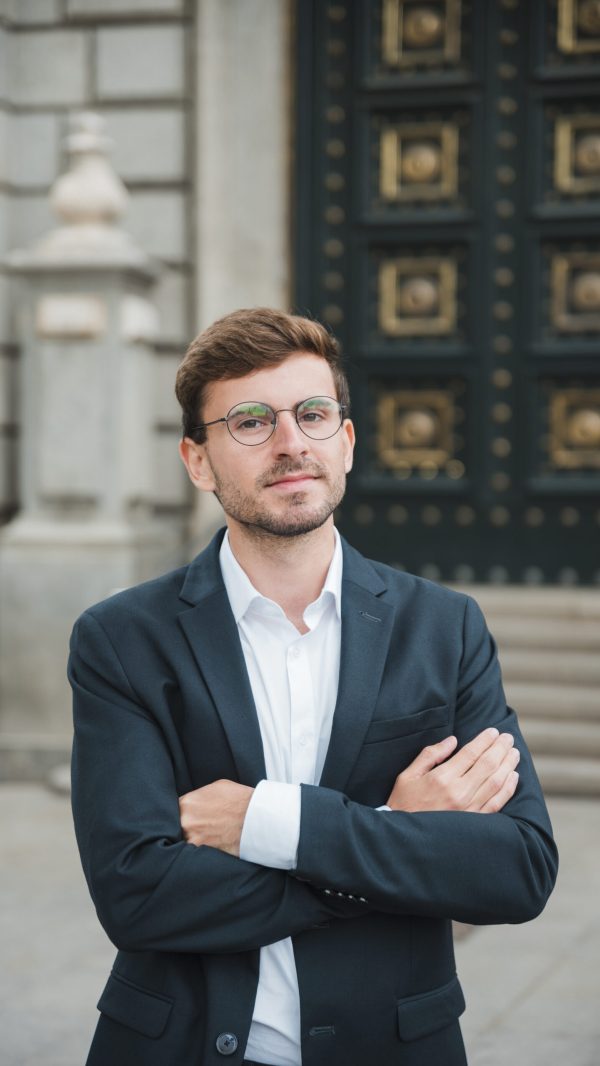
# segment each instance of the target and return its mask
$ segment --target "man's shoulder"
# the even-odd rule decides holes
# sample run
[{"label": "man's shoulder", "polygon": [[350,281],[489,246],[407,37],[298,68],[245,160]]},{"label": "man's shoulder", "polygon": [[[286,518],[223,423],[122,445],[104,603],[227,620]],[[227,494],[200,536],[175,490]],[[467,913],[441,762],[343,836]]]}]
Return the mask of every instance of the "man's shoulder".
[{"label": "man's shoulder", "polygon": [[190,565],[185,565],[157,577],[132,586],[113,590],[106,598],[91,605],[82,612],[78,622],[92,620],[107,629],[129,625],[143,618],[166,618],[175,611],[184,608],[179,597]]},{"label": "man's shoulder", "polygon": [[87,608],[80,618],[92,618],[103,626],[123,625],[135,621],[159,621],[164,624],[170,619],[174,618],[192,604],[198,601],[221,583],[220,570],[218,563],[218,544],[215,540],[190,562],[144,582],[128,587],[115,590],[109,596]]}]

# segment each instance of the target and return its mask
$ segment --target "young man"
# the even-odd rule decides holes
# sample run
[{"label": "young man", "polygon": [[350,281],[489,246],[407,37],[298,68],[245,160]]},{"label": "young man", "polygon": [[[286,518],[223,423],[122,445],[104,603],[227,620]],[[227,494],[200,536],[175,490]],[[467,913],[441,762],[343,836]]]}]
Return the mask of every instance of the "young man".
[{"label": "young man", "polygon": [[513,712],[506,707],[495,649],[477,605],[467,597],[363,558],[339,538],[332,522],[352,463],[354,443],[347,386],[336,342],[318,323],[263,308],[229,314],[194,340],[180,368],[176,385],[185,424],[181,455],[194,486],[219,498],[228,526],[188,567],[114,596],[83,614],[74,629],[69,666],[74,699],[73,805],[83,865],[99,918],[120,952],[99,1004],[101,1015],[88,1060],[89,1066],[209,1066],[225,1059],[281,1066],[456,1066],[466,1063],[458,1019],[465,1005],[454,967],[450,920],[484,923],[527,921],[540,913],[553,887],[558,863],[544,800]]}]

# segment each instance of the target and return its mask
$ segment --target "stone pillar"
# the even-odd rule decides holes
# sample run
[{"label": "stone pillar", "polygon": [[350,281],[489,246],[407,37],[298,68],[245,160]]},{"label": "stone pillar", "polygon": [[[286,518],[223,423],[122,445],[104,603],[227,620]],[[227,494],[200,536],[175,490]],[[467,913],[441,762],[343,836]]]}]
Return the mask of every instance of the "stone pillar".
[{"label": "stone pillar", "polygon": [[[264,305],[288,310],[291,297],[290,201],[293,130],[293,65],[291,60],[292,0],[198,0],[196,27],[196,184],[196,329],[202,329],[218,317],[237,308]],[[198,493],[190,537],[195,548],[202,546],[223,522],[222,510],[214,498]]]},{"label": "stone pillar", "polygon": [[156,268],[118,225],[128,198],[124,187],[109,164],[102,120],[93,113],[75,116],[67,143],[71,166],[52,188],[51,203],[61,223],[30,250],[13,252],[6,258],[10,269],[20,280],[19,328],[21,351],[20,513],[0,531],[0,772],[9,777],[41,777],[64,759],[71,742],[70,696],[65,677],[68,636],[75,617],[90,604],[163,569],[173,554],[173,537],[159,524],[152,511],[152,345],[157,323],[149,298]]}]

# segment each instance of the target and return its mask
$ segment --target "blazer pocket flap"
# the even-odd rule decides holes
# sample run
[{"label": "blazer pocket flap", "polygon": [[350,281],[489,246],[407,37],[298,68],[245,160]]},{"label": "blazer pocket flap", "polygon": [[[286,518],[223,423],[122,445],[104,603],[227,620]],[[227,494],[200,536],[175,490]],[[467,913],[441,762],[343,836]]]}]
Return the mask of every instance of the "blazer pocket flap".
[{"label": "blazer pocket flap", "polygon": [[99,1011],[116,1021],[150,1038],[158,1038],[164,1032],[173,1004],[173,1000],[157,993],[140,988],[113,972],[109,979],[97,1005]]},{"label": "blazer pocket flap", "polygon": [[424,993],[401,999],[397,1004],[399,1037],[406,1042],[421,1038],[448,1026],[460,1016],[465,1008],[464,996],[457,975],[448,984]]},{"label": "blazer pocket flap", "polygon": [[394,739],[430,729],[438,728],[447,724],[449,720],[449,705],[439,705],[397,718],[375,720],[371,722],[364,739],[364,743],[372,743],[377,741]]}]

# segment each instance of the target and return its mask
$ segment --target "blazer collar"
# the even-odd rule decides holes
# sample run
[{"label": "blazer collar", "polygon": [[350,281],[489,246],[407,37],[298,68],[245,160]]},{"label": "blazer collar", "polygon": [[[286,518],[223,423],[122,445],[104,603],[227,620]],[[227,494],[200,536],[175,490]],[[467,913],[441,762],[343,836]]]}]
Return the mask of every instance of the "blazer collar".
[{"label": "blazer collar", "polygon": [[190,564],[187,569],[185,579],[179,594],[181,599],[190,604],[195,605],[224,586],[219,563],[219,552],[226,528],[222,528],[215,535],[209,544]]},{"label": "blazer collar", "polygon": [[[196,604],[223,586],[223,581],[219,561],[219,555],[223,538],[225,533],[225,528],[221,528],[215,535],[207,547],[189,565],[180,593],[180,598],[191,605]],[[343,553],[343,581],[355,584],[377,596],[386,591],[387,586],[371,563],[348,543],[344,538],[340,537]]]},{"label": "blazer collar", "polygon": [[[254,786],[266,773],[259,724],[238,632],[222,578],[219,562],[219,553],[224,530],[220,530],[208,546],[189,566],[179,597],[189,606],[178,616],[199,668],[210,691],[229,742],[241,782]],[[342,635],[339,685],[330,743],[320,784],[341,790],[349,777],[373,713],[388,650],[394,614],[394,608],[382,598],[387,586],[374,566],[342,538],[343,557],[342,604]]]}]

